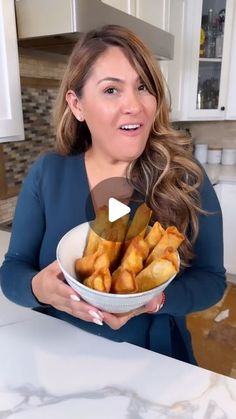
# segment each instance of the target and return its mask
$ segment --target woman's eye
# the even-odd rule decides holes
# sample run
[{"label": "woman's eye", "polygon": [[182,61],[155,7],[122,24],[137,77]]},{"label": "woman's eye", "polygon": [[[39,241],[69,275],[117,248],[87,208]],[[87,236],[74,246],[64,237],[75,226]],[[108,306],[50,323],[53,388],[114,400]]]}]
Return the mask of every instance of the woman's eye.
[{"label": "woman's eye", "polygon": [[142,91],[147,91],[148,90],[145,84],[143,83],[139,85],[139,90]]},{"label": "woman's eye", "polygon": [[106,89],[105,92],[106,93],[108,94],[112,94],[117,93],[117,89],[113,87],[110,87]]}]

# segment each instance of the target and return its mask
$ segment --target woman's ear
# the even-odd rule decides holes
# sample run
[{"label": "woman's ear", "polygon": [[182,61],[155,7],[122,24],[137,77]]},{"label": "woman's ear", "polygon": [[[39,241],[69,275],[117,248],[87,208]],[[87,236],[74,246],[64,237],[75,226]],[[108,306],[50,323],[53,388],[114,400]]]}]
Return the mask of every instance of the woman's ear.
[{"label": "woman's ear", "polygon": [[83,112],[82,114],[81,104],[79,99],[73,90],[69,90],[66,94],[66,100],[68,104],[68,105],[75,117],[75,118],[81,122],[84,121]]}]

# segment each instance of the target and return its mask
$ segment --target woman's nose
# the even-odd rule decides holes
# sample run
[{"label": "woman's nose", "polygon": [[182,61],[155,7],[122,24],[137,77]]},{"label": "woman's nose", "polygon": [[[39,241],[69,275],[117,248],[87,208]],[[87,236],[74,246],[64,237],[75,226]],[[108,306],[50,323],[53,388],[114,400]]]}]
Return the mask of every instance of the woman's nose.
[{"label": "woman's nose", "polygon": [[126,113],[130,114],[134,114],[139,112],[141,108],[141,103],[140,98],[138,92],[127,92],[124,98],[123,99],[123,112]]}]

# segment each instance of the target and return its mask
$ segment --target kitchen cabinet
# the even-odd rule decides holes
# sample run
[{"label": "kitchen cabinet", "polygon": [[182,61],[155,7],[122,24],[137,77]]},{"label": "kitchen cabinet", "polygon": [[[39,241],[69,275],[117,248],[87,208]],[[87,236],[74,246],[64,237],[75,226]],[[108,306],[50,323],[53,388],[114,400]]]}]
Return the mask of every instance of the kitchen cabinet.
[{"label": "kitchen cabinet", "polygon": [[235,76],[236,72],[236,3],[233,18],[233,28],[231,45],[230,56],[230,66],[228,83],[227,94],[226,120],[227,119],[235,120],[236,118],[236,102],[235,98],[236,90],[236,80]]},{"label": "kitchen cabinet", "polygon": [[136,16],[141,19],[145,20],[147,22],[173,34],[175,38],[174,49],[174,59],[171,61],[160,61],[160,66],[167,83],[170,92],[171,100],[171,117],[172,121],[179,120],[181,115],[182,103],[183,79],[181,70],[183,65],[184,53],[183,49],[184,43],[184,33],[185,27],[184,22],[185,16],[186,0],[136,0]]},{"label": "kitchen cabinet", "polygon": [[182,68],[184,80],[183,99],[181,117],[182,120],[219,120],[227,118],[227,111],[229,96],[232,85],[229,90],[228,80],[232,71],[230,59],[231,50],[236,49],[235,41],[232,44],[232,35],[235,30],[235,9],[236,5],[234,0],[203,0],[199,1],[189,0],[186,3],[185,36],[184,44],[185,60],[184,68]]},{"label": "kitchen cabinet", "polygon": [[147,22],[162,29],[171,33],[175,36],[174,59],[171,61],[160,61],[159,63],[164,76],[167,82],[171,97],[171,120],[179,120],[181,115],[182,97],[183,85],[182,87],[183,77],[182,69],[184,52],[183,50],[184,40],[184,28],[185,8],[186,0],[103,0],[103,2],[108,4]]},{"label": "kitchen cabinet", "polygon": [[135,16],[135,0],[102,0],[102,2],[114,7],[122,11]]},{"label": "kitchen cabinet", "polygon": [[215,188],[221,206],[223,219],[223,225],[224,247],[224,261],[225,267],[228,273],[232,274],[236,274],[236,211],[236,182],[231,182],[220,182]]},{"label": "kitchen cabinet", "polygon": [[21,94],[19,68],[17,41],[15,17],[14,4],[14,0],[0,0],[0,89],[1,93],[0,110],[0,142],[14,141],[24,139],[23,118],[22,111]]}]

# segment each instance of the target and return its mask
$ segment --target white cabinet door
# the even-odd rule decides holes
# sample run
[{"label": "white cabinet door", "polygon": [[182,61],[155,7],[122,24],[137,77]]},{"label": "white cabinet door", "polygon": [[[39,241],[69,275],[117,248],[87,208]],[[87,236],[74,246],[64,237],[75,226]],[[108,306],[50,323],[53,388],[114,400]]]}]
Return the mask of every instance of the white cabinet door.
[{"label": "white cabinet door", "polygon": [[184,22],[185,16],[185,8],[186,0],[136,0],[136,15],[137,17],[146,21],[151,24],[160,28],[173,34],[175,38],[174,45],[174,59],[171,61],[161,61],[159,62],[161,69],[169,87],[171,98],[171,120],[180,120],[182,105],[182,94],[183,88],[182,84],[184,59],[183,58],[183,51],[185,28]]},{"label": "white cabinet door", "polygon": [[230,63],[230,69],[229,76],[227,93],[226,114],[226,119],[230,119],[231,120],[236,119],[236,80],[235,76],[236,72],[236,1],[235,3],[235,8],[233,18],[233,29],[231,41]]},{"label": "white cabinet door", "polygon": [[165,29],[168,23],[168,6],[169,0],[136,0],[136,17],[137,17],[149,23],[162,29]]},{"label": "white cabinet door", "polygon": [[[231,38],[233,27],[233,16],[235,5],[235,0],[189,0],[186,2],[185,41],[184,49],[185,57],[184,80],[182,120],[210,120],[225,119],[227,103],[227,90],[230,62],[230,54],[231,48],[236,48],[236,45],[231,45]],[[221,9],[225,9],[225,22],[223,34],[223,52],[222,57],[216,57],[215,51],[210,57],[205,53],[200,57],[200,31],[204,26],[206,34],[207,22],[207,14],[212,7],[214,14],[214,22],[216,22]],[[213,31],[214,34],[216,30],[216,24],[214,24]]]},{"label": "white cabinet door", "polygon": [[232,274],[236,274],[236,183],[223,182],[219,185],[221,185],[220,196],[220,201],[222,210],[223,218],[224,247],[224,257],[225,267],[227,271]]},{"label": "white cabinet door", "polygon": [[0,89],[1,93],[0,108],[0,142],[20,140],[24,139],[23,120],[22,111],[19,66],[17,44],[16,28],[14,6],[14,0],[0,0]]},{"label": "white cabinet door", "polygon": [[175,39],[174,44],[174,60],[166,62],[167,66],[166,77],[171,96],[171,117],[172,121],[180,120],[182,113],[183,92],[184,88],[183,81],[183,77],[185,65],[184,36],[185,38],[185,22],[186,4],[186,0],[169,0],[168,25],[165,29],[174,35]]},{"label": "white cabinet door", "polygon": [[132,15],[135,15],[135,0],[102,0],[103,2],[122,11]]}]

